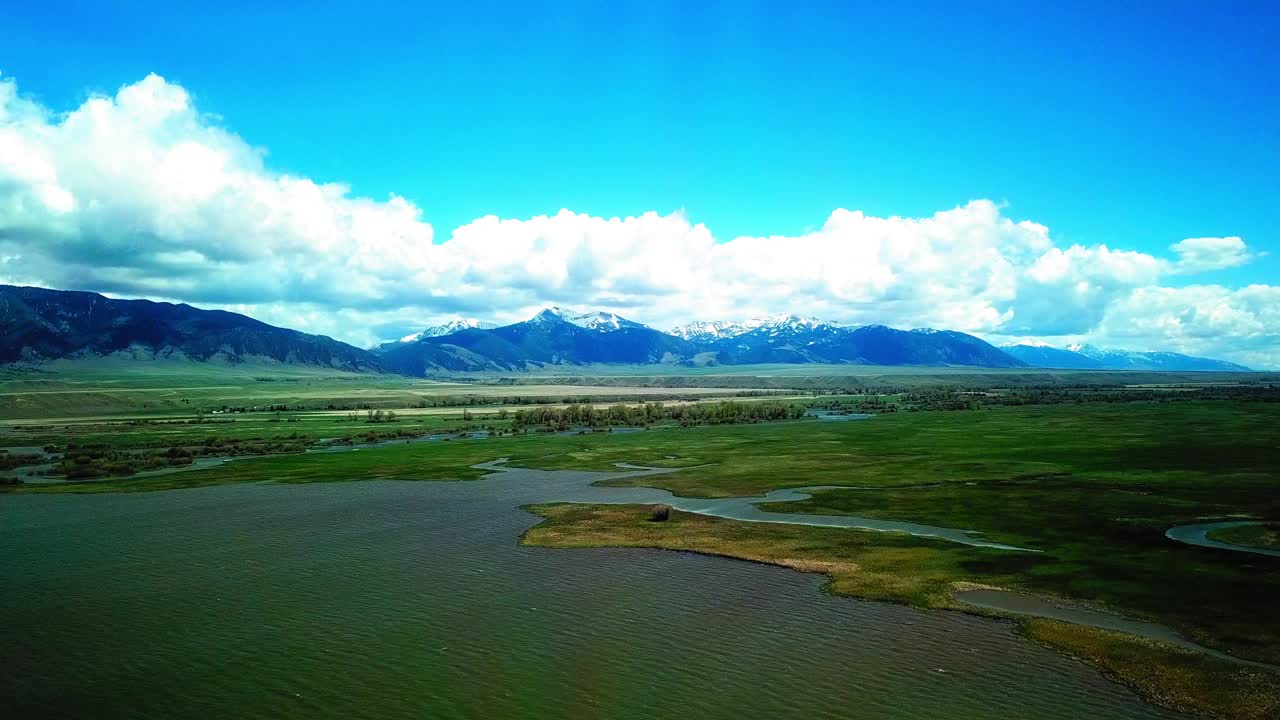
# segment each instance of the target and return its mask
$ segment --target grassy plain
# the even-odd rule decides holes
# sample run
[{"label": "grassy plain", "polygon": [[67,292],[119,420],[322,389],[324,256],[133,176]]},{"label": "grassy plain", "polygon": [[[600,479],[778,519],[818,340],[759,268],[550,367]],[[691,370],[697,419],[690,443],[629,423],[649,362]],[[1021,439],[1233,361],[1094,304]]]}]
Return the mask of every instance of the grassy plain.
[{"label": "grassy plain", "polygon": [[127,419],[192,416],[198,409],[209,412],[225,407],[262,409],[282,405],[293,411],[342,411],[381,408],[409,412],[452,413],[448,408],[468,404],[497,407],[516,397],[524,402],[561,403],[589,398],[596,402],[690,399],[739,395],[755,388],[604,386],[547,382],[518,385],[495,377],[484,382],[429,380],[392,375],[361,374],[296,366],[222,366],[176,361],[130,361],[101,358],[92,360],[58,361],[35,368],[0,368],[0,420],[12,425],[54,421],[79,421],[98,418]]},{"label": "grassy plain", "polygon": [[1177,372],[1064,370],[1036,368],[1001,368],[796,364],[757,364],[747,365],[693,367],[652,365],[599,365],[548,367],[514,377],[488,373],[454,374],[456,378],[532,385],[559,384],[606,386],[695,387],[757,387],[802,389],[865,388],[870,389],[957,386],[972,388],[1055,386],[1094,386],[1181,385],[1272,382],[1280,382],[1280,373]]}]

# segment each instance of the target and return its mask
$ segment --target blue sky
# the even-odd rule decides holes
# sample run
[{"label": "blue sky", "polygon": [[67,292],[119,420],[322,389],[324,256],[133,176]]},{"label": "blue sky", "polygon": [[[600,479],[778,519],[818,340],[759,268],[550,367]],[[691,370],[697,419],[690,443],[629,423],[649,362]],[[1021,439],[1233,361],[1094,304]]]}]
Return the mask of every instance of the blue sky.
[{"label": "blue sky", "polygon": [[521,220],[566,209],[603,218],[680,211],[724,242],[738,236],[801,235],[821,228],[836,208],[858,209],[870,216],[921,218],[983,198],[996,202],[1007,217],[1046,225],[1057,247],[1103,245],[1162,257],[1182,238],[1240,236],[1252,252],[1252,261],[1193,275],[1166,274],[1161,287],[1211,283],[1233,288],[1274,281],[1280,266],[1280,87],[1280,4],[1228,2],[985,3],[648,3],[627,8],[609,3],[411,5],[367,1],[339,8],[289,3],[224,3],[196,9],[173,3],[29,3],[0,10],[0,72],[16,82],[22,96],[56,113],[72,111],[96,93],[109,95],[154,73],[185,90],[208,122],[265,151],[269,171],[350,185],[352,196],[385,200],[392,192],[420,208],[437,244],[481,215]]},{"label": "blue sky", "polygon": [[[1067,3],[1055,10],[1042,3],[745,3],[654,3],[627,10],[611,3],[497,4],[473,2],[426,7],[370,1],[329,10],[280,2],[186,10],[172,3],[28,3],[0,23],[1,68],[54,107],[71,107],[92,90],[112,90],[154,71],[192,90],[205,111],[221,114],[235,132],[270,150],[271,165],[320,179],[346,181],[361,195],[401,194],[423,206],[439,227],[455,227],[483,214],[523,217],[565,208],[606,216],[683,209],[721,235],[798,233],[821,222],[832,208],[854,205],[871,213],[916,215],[981,197],[1008,201],[1015,212],[1051,226],[1060,240],[1159,249],[1187,236],[1238,235],[1259,246],[1280,239],[1280,47],[1274,36],[1280,4],[1263,3]],[[1261,280],[1278,270],[1275,258],[1235,272]]]}]

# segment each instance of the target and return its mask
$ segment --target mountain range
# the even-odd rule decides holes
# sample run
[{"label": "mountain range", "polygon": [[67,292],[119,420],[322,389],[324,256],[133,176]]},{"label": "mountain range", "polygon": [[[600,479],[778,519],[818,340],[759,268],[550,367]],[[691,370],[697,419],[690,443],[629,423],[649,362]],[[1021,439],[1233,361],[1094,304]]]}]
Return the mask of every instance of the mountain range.
[{"label": "mountain range", "polygon": [[1059,348],[1029,343],[998,348],[974,336],[955,331],[927,329],[902,330],[880,325],[848,326],[785,313],[741,322],[709,321],[690,323],[666,333],[610,312],[580,312],[552,306],[525,321],[499,327],[469,319],[453,320],[365,350],[325,337],[277,327],[234,313],[144,300],[114,300],[95,293],[0,285],[0,363],[38,363],[56,359],[107,356],[184,359],[225,363],[264,362],[308,365],[354,371],[386,371],[420,377],[440,372],[521,371],[552,365],[606,364],[659,364],[688,366],[799,363],[1131,370],[1249,370],[1233,363],[1166,352],[1130,352],[1082,346]]},{"label": "mountain range", "polygon": [[423,375],[435,370],[522,370],[544,365],[602,363],[646,364],[653,363],[673,364],[693,358],[700,351],[693,343],[609,313],[580,313],[550,307],[526,321],[492,329],[470,328],[444,336],[425,338],[384,351],[380,358],[388,369],[408,375]]},{"label": "mountain range", "polygon": [[1085,344],[1070,345],[1064,348],[1057,348],[1037,343],[1024,343],[1001,347],[1003,351],[1034,367],[1045,367],[1065,369],[1086,369],[1148,371],[1221,371],[1248,372],[1251,368],[1221,360],[1197,357],[1171,352],[1144,352],[1104,349]]}]

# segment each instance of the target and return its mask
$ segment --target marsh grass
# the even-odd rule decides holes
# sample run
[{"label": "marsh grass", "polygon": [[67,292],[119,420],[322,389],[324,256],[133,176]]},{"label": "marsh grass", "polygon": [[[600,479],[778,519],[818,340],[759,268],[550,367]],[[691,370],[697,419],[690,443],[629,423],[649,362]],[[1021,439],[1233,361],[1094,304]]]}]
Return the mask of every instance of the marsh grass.
[{"label": "marsh grass", "polygon": [[904,534],[867,532],[795,525],[742,522],[673,510],[666,522],[652,523],[652,506],[564,504],[535,504],[524,508],[546,519],[523,535],[521,544],[560,547],[650,547],[703,553],[784,566],[806,572],[822,572],[830,577],[829,589],[834,593],[900,602],[930,608],[960,607],[951,598],[951,582],[964,575],[961,563],[993,551],[918,539]]},{"label": "marsh grass", "polygon": [[1246,546],[1268,549],[1280,549],[1280,521],[1257,525],[1251,525],[1223,528],[1211,531],[1207,535],[1212,540]]},{"label": "marsh grass", "polygon": [[1023,633],[1030,638],[1094,664],[1115,679],[1138,690],[1142,695],[1163,706],[1234,720],[1272,720],[1280,716],[1280,674],[1245,666],[1173,646],[1124,634],[1045,619],[1035,619],[1022,622]]}]

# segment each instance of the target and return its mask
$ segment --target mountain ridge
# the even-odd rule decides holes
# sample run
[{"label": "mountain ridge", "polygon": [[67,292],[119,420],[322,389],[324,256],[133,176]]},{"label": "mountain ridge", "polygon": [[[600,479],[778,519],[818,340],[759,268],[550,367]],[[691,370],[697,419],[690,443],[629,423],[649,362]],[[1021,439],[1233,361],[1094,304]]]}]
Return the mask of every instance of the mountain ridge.
[{"label": "mountain ridge", "polygon": [[1134,351],[1099,348],[1088,344],[1076,344],[1059,348],[1036,342],[1003,346],[1001,349],[1034,367],[1074,369],[1166,371],[1252,372],[1251,368],[1235,363],[1218,359],[1193,356],[1167,351]]},{"label": "mountain ridge", "polygon": [[188,359],[202,362],[219,361],[234,364],[261,360],[361,372],[383,370],[378,358],[367,351],[327,337],[281,328],[230,311],[197,309],[189,305],[143,300],[115,300],[93,292],[55,290],[35,287],[0,285],[0,363],[35,363],[66,358],[115,355],[142,358]]},{"label": "mountain ridge", "polygon": [[1025,364],[976,337],[958,332],[927,329],[899,330],[876,324],[854,328],[788,313],[756,318],[741,323],[715,322],[686,325],[681,335],[666,333],[606,311],[583,313],[555,307],[538,312],[531,319],[485,331],[468,329],[444,336],[430,337],[389,350],[380,357],[391,369],[408,374],[427,374],[433,369],[489,371],[524,370],[547,365],[610,363],[698,366],[774,363],[966,365],[988,367],[1021,367]]},{"label": "mountain ridge", "polygon": [[274,326],[236,313],[154,301],[113,299],[95,293],[0,285],[0,364],[37,363],[56,359],[114,355],[129,358],[169,358],[233,364],[261,360],[355,371],[389,371],[420,377],[439,372],[522,371],[557,365],[648,364],[691,367],[782,363],[787,364],[909,365],[1008,368],[1026,367],[1093,370],[1250,371],[1235,363],[1168,352],[1134,352],[1082,346],[1063,348],[1032,342],[998,348],[979,338],[962,332],[924,328],[903,330],[881,325],[850,326],[787,313],[740,321],[704,321],[682,325],[667,333],[608,311],[580,311],[551,306],[523,321],[495,327],[473,319],[454,319],[366,351],[327,337]]}]

